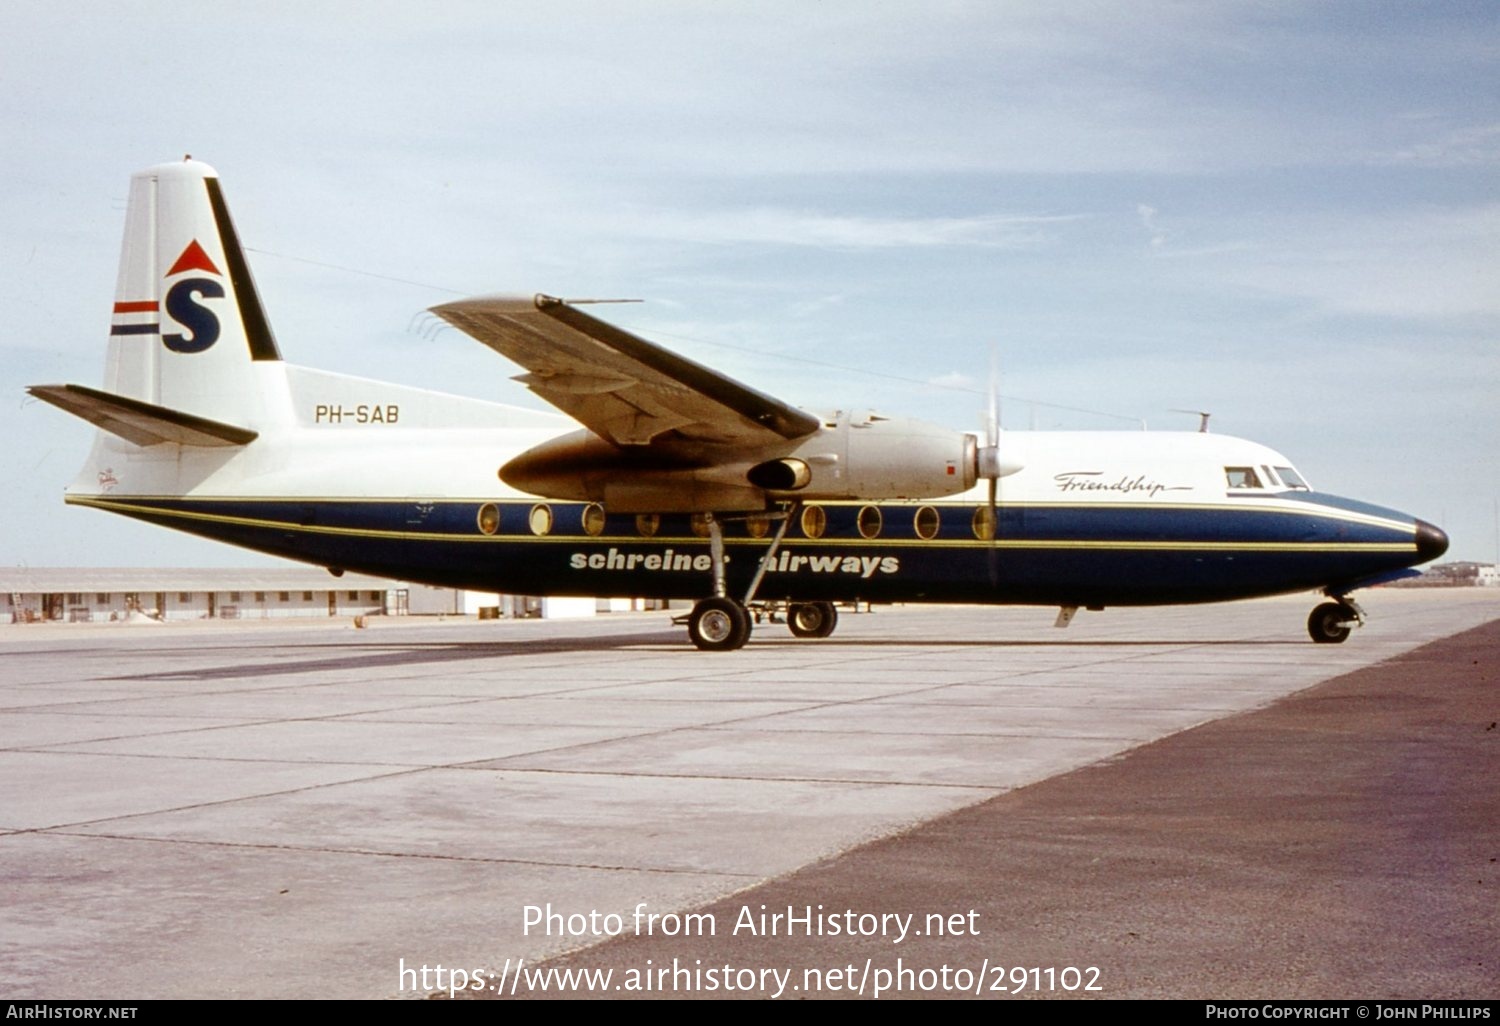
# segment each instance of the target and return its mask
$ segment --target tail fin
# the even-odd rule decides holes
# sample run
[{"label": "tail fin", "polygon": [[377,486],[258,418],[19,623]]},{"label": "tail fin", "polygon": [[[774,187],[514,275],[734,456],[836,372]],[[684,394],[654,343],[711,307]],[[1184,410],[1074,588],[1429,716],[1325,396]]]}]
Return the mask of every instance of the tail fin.
[{"label": "tail fin", "polygon": [[146,169],[133,175],[108,350],[105,389],[115,396],[228,424],[251,425],[260,423],[266,410],[254,365],[281,359],[221,193],[216,172],[206,164],[187,159]]}]

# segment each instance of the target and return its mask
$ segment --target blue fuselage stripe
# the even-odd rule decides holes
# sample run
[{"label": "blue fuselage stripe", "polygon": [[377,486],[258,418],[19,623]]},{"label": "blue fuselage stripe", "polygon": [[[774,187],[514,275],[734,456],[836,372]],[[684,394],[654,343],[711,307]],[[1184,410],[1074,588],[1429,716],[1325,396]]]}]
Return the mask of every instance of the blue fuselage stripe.
[{"label": "blue fuselage stripe", "polygon": [[[975,537],[973,505],[938,505],[939,527],[932,539],[918,537],[914,506],[882,506],[881,535],[871,540],[859,535],[857,505],[824,505],[827,529],[821,537],[808,539],[794,523],[764,576],[760,597],[843,600],[1132,605],[1222,600],[1326,587],[1419,563],[1410,517],[1362,504],[1355,510],[1307,496],[1305,512],[1236,507],[1158,508],[1102,504],[1002,506],[994,542]],[[548,518],[535,518],[536,502],[291,499],[206,499],[105,496],[75,500],[148,521],[298,560],[436,585],[509,593],[696,598],[708,592],[708,544],[686,516],[662,516],[652,536],[643,538],[635,516],[608,515],[593,535],[585,530],[585,503],[546,503]],[[745,589],[770,543],[770,531],[754,538],[749,521],[729,520],[725,527],[730,591]],[[492,535],[480,530],[481,509],[490,504],[499,518]],[[531,528],[540,519],[550,520],[550,533],[538,537]]]}]

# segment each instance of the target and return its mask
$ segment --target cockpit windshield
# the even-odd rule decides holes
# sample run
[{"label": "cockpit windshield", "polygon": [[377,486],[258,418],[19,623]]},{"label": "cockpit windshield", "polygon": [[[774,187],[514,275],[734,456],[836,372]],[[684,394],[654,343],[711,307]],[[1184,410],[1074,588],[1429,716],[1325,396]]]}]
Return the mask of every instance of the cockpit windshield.
[{"label": "cockpit windshield", "polygon": [[1264,464],[1257,466],[1228,466],[1224,468],[1226,484],[1229,489],[1238,491],[1245,490],[1296,490],[1311,491],[1310,487],[1294,468],[1287,466],[1273,467]]},{"label": "cockpit windshield", "polygon": [[1292,467],[1280,466],[1275,468],[1277,473],[1288,488],[1295,490],[1311,490],[1307,482]]}]

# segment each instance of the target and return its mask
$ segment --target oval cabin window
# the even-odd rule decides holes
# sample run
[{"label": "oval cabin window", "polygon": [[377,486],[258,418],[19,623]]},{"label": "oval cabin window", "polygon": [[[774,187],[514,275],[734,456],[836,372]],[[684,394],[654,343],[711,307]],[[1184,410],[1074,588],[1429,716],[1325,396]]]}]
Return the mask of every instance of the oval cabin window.
[{"label": "oval cabin window", "polygon": [[530,529],[534,535],[543,536],[550,534],[553,526],[553,516],[550,507],[545,504],[539,504],[532,507],[529,516],[529,523]]},{"label": "oval cabin window", "polygon": [[981,540],[991,540],[995,537],[996,529],[995,512],[988,506],[981,506],[976,509],[973,517],[972,526],[975,537]]},{"label": "oval cabin window", "polygon": [[592,503],[585,507],[582,514],[582,526],[585,533],[592,537],[597,537],[603,533],[606,523],[606,515],[603,507],[596,503]]},{"label": "oval cabin window", "polygon": [[924,506],[917,510],[914,519],[914,528],[918,537],[924,540],[930,540],[936,537],[939,532],[941,522],[939,513],[934,507]]},{"label": "oval cabin window", "polygon": [[803,510],[801,517],[801,528],[805,537],[812,539],[822,538],[826,531],[827,521],[826,514],[822,506],[810,505]]},{"label": "oval cabin window", "polygon": [[479,509],[477,515],[477,527],[484,535],[493,535],[498,531],[500,524],[500,512],[496,503],[484,503]]},{"label": "oval cabin window", "polygon": [[882,528],[882,514],[876,506],[864,506],[859,512],[857,522],[858,529],[861,536],[867,539],[873,539],[879,536]]}]

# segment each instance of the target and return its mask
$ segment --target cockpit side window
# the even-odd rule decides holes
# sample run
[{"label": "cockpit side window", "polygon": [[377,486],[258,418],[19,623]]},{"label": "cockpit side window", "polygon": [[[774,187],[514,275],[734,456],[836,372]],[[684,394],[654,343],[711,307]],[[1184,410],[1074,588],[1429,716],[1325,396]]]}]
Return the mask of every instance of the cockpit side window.
[{"label": "cockpit side window", "polygon": [[1296,490],[1311,490],[1310,485],[1291,467],[1282,466],[1275,469],[1288,488]]},{"label": "cockpit side window", "polygon": [[1225,471],[1228,488],[1259,488],[1264,487],[1254,467],[1245,466],[1243,467],[1226,467]]}]

